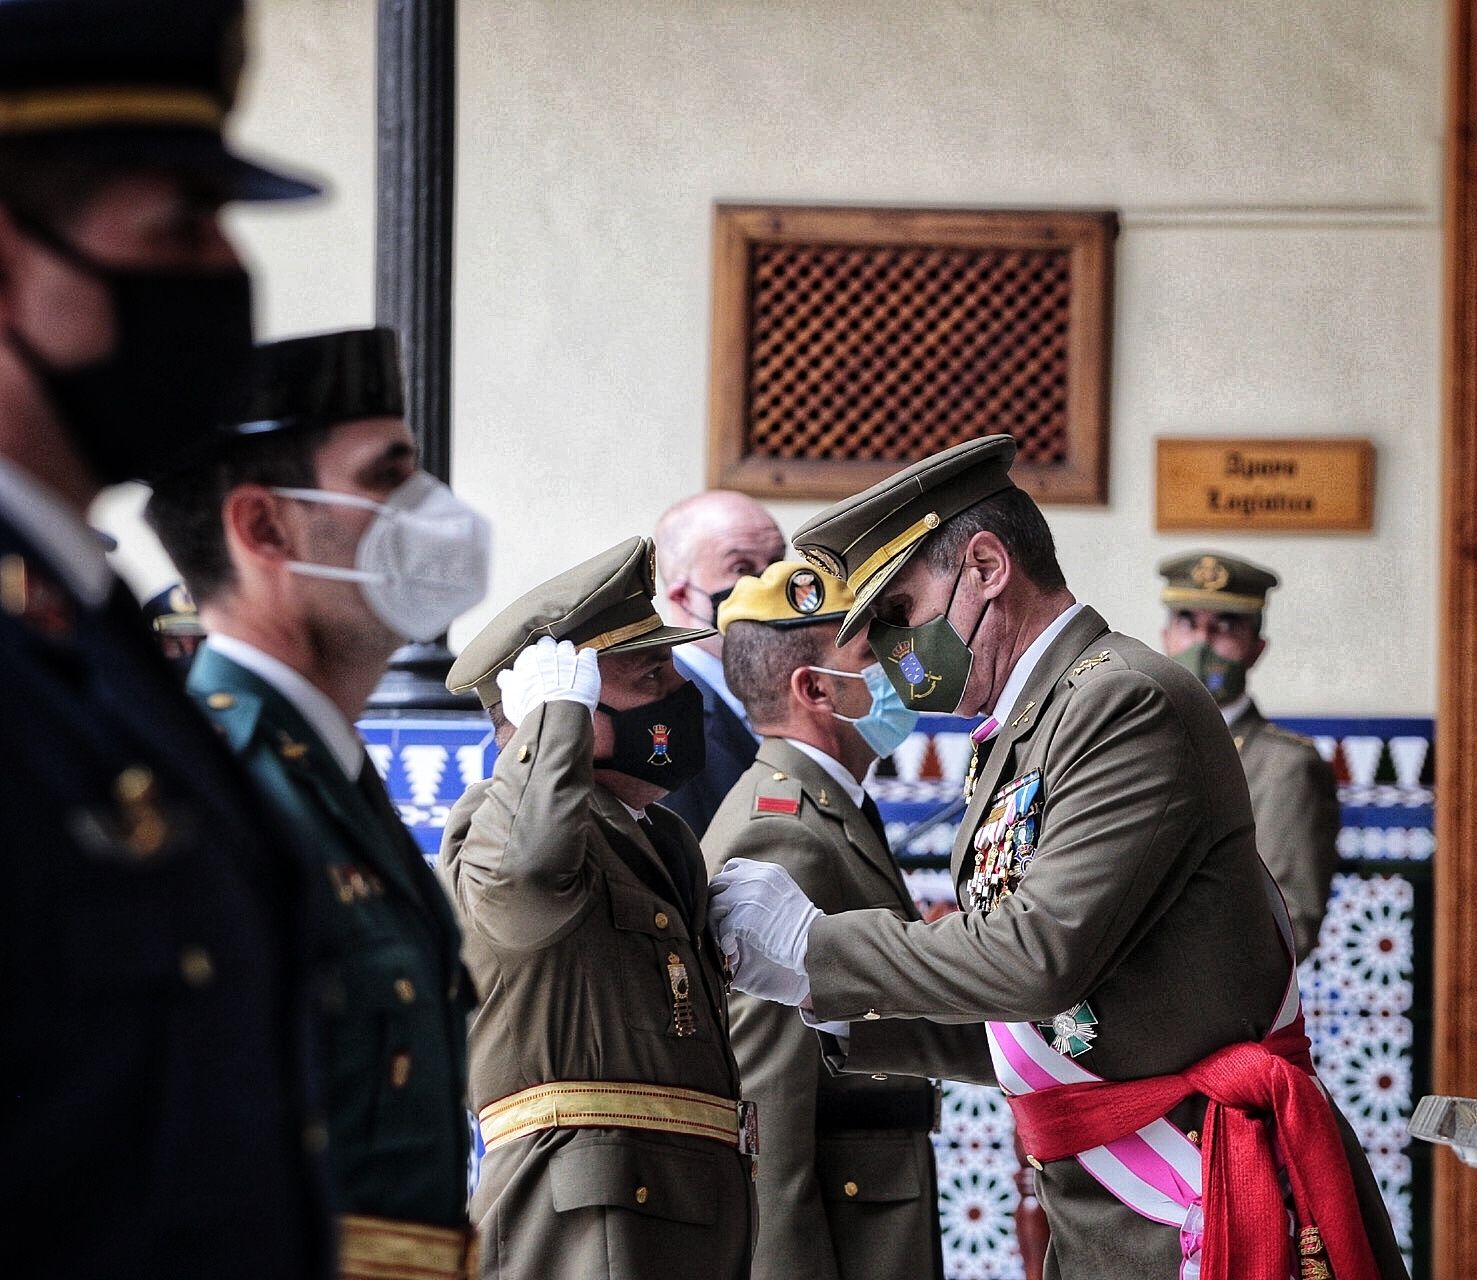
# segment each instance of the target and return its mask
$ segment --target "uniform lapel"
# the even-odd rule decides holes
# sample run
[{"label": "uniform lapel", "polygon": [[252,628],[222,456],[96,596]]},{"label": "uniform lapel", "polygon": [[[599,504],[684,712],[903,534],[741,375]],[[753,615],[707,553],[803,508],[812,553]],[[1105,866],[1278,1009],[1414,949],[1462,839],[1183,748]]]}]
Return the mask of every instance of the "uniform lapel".
[{"label": "uniform lapel", "polygon": [[1254,702],[1249,702],[1248,706],[1229,726],[1238,753],[1242,753],[1246,747],[1258,736],[1267,723]]},{"label": "uniform lapel", "polygon": [[632,814],[616,797],[597,783],[591,791],[594,807],[604,826],[617,837],[608,843],[638,879],[663,897],[668,903],[680,906],[683,900],[663,861]]},{"label": "uniform lapel", "polygon": [[1061,680],[1110,629],[1101,617],[1092,607],[1084,607],[1047,649],[1028,679],[1007,721],[992,740],[986,762],[977,775],[975,789],[956,836],[951,856],[951,877],[956,886],[974,835],[985,815],[1017,746],[1028,739],[1045,712]]}]

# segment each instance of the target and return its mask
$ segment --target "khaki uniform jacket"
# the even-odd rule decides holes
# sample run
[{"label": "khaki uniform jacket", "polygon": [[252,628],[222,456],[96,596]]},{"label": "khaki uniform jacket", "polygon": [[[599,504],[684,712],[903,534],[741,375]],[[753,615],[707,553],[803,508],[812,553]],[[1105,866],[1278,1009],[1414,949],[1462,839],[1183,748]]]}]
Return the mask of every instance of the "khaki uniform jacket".
[{"label": "khaki uniform jacket", "polygon": [[[935,1086],[915,1077],[865,1073],[836,1075],[828,1068],[821,1035],[806,1026],[794,1009],[735,993],[731,998],[733,1043],[747,1095],[759,1104],[761,1173],[758,1183],[760,1227],[753,1268],[754,1280],[901,1280],[942,1274],[931,1122]],[[786,868],[815,904],[828,914],[874,906],[916,921],[917,911],[890,851],[848,796],[819,763],[780,738],[765,738],[755,764],[744,774],[715,815],[702,844],[711,873],[734,856],[774,862]],[[983,1027],[930,1028],[956,1044],[958,1056],[980,1057],[988,1053]]]},{"label": "khaki uniform jacket", "polygon": [[[455,807],[446,828],[440,860],[464,928],[466,960],[484,1000],[470,1031],[472,1109],[538,1084],[557,1081],[647,1081],[738,1099],[738,1074],[728,1041],[721,958],[706,928],[706,883],[698,844],[681,820],[656,805],[648,812],[654,826],[686,848],[699,899],[689,921],[661,861],[624,805],[593,781],[591,714],[575,702],[557,701],[531,711],[498,757],[491,778],[473,785]],[[485,1153],[471,1210],[481,1226],[484,1275],[502,1280],[609,1277],[613,1280],[737,1280],[748,1273],[753,1227],[751,1158],[717,1142],[685,1135],[610,1129],[554,1129],[508,1142]],[[695,1034],[677,1037],[667,956],[676,953],[689,973]]]},{"label": "khaki uniform jacket", "polygon": [[1334,774],[1311,741],[1268,722],[1253,703],[1229,726],[1248,781],[1260,855],[1280,887],[1292,921],[1299,962],[1315,949],[1338,859],[1337,840],[1341,824]]},{"label": "khaki uniform jacket", "polygon": [[[988,913],[968,909],[930,924],[903,922],[889,912],[867,911],[818,920],[810,931],[807,959],[815,1016],[823,1020],[912,1017],[1046,1021],[1086,1000],[1096,1020],[1096,1040],[1076,1061],[1106,1079],[1132,1079],[1180,1071],[1227,1044],[1266,1036],[1285,988],[1290,963],[1264,892],[1248,793],[1232,740],[1211,698],[1188,671],[1133,639],[1110,632],[1098,613],[1086,608],[1066,626],[1027,681],[1010,719],[990,745],[953,851],[952,871],[961,896],[973,870],[974,838],[1002,787],[1033,770],[1041,770],[1040,832],[1016,890]],[[1181,1260],[1177,1229],[1143,1219],[1106,1192],[1073,1158],[1048,1163],[1036,1181],[1052,1230],[1046,1277],[1173,1280]],[[1406,1275],[1373,1175],[1345,1123],[1345,1144],[1382,1276]],[[1192,1097],[1170,1115],[1185,1130],[1200,1128],[1205,1102]]]}]

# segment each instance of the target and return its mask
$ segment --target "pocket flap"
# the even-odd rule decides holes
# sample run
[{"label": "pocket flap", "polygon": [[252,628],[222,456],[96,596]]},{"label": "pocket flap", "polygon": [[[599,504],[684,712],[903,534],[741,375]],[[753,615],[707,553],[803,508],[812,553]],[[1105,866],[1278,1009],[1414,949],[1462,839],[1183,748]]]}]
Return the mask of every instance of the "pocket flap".
[{"label": "pocket flap", "polygon": [[551,1158],[550,1179],[555,1210],[561,1212],[592,1206],[619,1208],[672,1221],[708,1225],[716,1220],[718,1173],[714,1159],[698,1153],[629,1137],[603,1135],[597,1138],[578,1138]]},{"label": "pocket flap", "polygon": [[923,1183],[912,1139],[871,1135],[865,1138],[818,1138],[816,1164],[823,1198],[829,1201],[864,1203],[911,1201],[923,1195]]},{"label": "pocket flap", "polygon": [[660,938],[687,938],[687,930],[678,911],[667,906],[649,890],[633,888],[611,879],[607,881],[609,890],[613,923],[618,930],[637,932]]}]

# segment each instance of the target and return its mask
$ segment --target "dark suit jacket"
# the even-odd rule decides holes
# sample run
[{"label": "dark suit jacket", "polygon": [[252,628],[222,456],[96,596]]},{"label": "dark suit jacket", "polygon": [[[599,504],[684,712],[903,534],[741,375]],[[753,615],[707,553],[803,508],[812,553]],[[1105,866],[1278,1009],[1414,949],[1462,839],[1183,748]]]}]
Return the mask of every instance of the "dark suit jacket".
[{"label": "dark suit jacket", "polygon": [[0,831],[4,882],[0,897],[0,1204],[13,1227],[6,1271],[83,1278],[305,1277],[327,1271],[327,1220],[308,1127],[303,869],[288,835],[276,826],[217,736],[188,702],[121,585],[102,609],[86,610],[46,561],[0,516]]},{"label": "dark suit jacket", "polygon": [[703,771],[666,797],[661,803],[682,817],[690,829],[701,838],[728,793],[756,758],[758,743],[745,725],[733,712],[721,695],[678,659],[674,660],[678,673],[693,682],[703,696],[704,728],[707,757]]}]

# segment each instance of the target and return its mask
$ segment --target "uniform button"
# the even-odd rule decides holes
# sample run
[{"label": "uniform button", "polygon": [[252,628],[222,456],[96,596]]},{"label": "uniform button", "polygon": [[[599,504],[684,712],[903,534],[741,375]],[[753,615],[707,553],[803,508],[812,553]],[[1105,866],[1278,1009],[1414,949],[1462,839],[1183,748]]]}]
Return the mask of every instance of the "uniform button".
[{"label": "uniform button", "polygon": [[1040,1171],[1044,1168],[1042,1162],[1033,1155],[1028,1154],[1026,1158],[1028,1163],[1034,1170]]},{"label": "uniform button", "polygon": [[394,991],[398,999],[403,1003],[410,1003],[414,1001],[416,993],[413,983],[407,978],[401,977],[394,982]]},{"label": "uniform button", "polygon": [[873,1009],[869,1009],[864,1015],[864,1020],[879,1020],[881,1015]]},{"label": "uniform button", "polygon": [[1191,1143],[1198,1146],[1200,1142],[1200,1133],[1193,1129],[1187,1132],[1186,1136]]},{"label": "uniform button", "polygon": [[188,986],[197,989],[206,987],[213,981],[214,973],[213,963],[209,954],[204,948],[196,946],[187,946],[181,951],[179,960],[181,975]]},{"label": "uniform button", "polygon": [[889,1078],[886,1074],[882,1074],[873,1074],[871,1078],[875,1081],[885,1081]]},{"label": "uniform button", "polygon": [[530,757],[531,753],[530,749],[526,743],[520,746],[517,755],[517,759],[519,763],[526,763]]},{"label": "uniform button", "polygon": [[787,774],[777,771],[772,774],[772,779],[775,781],[783,781],[787,780]]},{"label": "uniform button", "polygon": [[132,805],[149,803],[156,797],[156,787],[154,775],[147,766],[138,765],[125,768],[115,779],[113,790],[116,798],[120,803]]},{"label": "uniform button", "polygon": [[209,708],[215,710],[226,710],[232,708],[236,701],[233,695],[224,691],[219,691],[209,695],[206,701]]},{"label": "uniform button", "polygon": [[667,914],[662,911],[655,912],[654,921],[655,926],[660,929],[667,929],[669,922],[669,918]]},{"label": "uniform button", "polygon": [[304,1127],[302,1134],[303,1147],[306,1152],[313,1155],[321,1154],[327,1148],[328,1134],[326,1126],[320,1122],[313,1122]]},{"label": "uniform button", "polygon": [[403,1088],[409,1080],[412,1063],[412,1056],[408,1051],[402,1050],[396,1052],[391,1059],[390,1084],[397,1089]]},{"label": "uniform button", "polygon": [[635,1199],[638,1204],[644,1205],[648,1201],[649,1192],[646,1186],[642,1185],[635,1188]]},{"label": "uniform button", "polygon": [[843,1190],[845,1195],[849,1198],[853,1198],[858,1195],[859,1189],[858,1184],[853,1181],[847,1181],[844,1185]]}]

